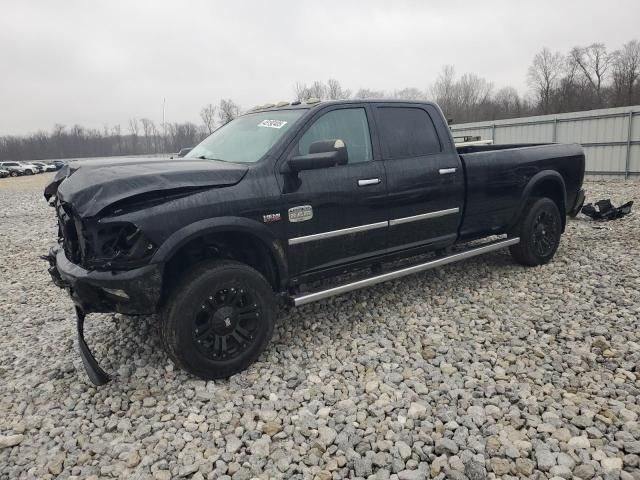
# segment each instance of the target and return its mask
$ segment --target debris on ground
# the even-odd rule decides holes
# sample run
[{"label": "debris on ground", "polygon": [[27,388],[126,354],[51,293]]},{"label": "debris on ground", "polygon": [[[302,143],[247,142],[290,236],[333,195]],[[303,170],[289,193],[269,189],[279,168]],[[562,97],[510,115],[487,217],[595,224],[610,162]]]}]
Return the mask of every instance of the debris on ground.
[{"label": "debris on ground", "polygon": [[595,202],[595,206],[591,203],[587,204],[582,207],[582,213],[595,220],[604,220],[606,221],[621,218],[631,212],[631,208],[634,201],[630,201],[616,208],[611,202],[610,199],[605,199]]}]

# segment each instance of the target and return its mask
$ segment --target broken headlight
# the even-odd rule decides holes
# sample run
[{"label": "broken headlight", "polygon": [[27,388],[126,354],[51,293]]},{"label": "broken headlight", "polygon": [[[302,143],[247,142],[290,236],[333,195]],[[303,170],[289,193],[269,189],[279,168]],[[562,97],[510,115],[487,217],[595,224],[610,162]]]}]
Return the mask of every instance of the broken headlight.
[{"label": "broken headlight", "polygon": [[110,223],[104,225],[98,224],[88,230],[92,233],[83,235],[85,244],[84,249],[86,262],[88,266],[103,268],[132,268],[143,265],[156,251],[156,245],[147,238],[138,227],[130,223]]}]

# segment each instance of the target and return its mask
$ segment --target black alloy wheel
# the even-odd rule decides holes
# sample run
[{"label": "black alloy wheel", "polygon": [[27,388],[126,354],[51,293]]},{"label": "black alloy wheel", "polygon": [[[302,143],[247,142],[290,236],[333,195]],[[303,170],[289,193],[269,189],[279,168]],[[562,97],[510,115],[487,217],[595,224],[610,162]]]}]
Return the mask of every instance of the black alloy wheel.
[{"label": "black alloy wheel", "polygon": [[538,257],[547,257],[555,247],[558,236],[559,223],[556,216],[546,210],[542,210],[537,216],[534,222],[533,229],[532,247]]},{"label": "black alloy wheel", "polygon": [[204,355],[212,360],[223,359],[233,359],[253,346],[257,338],[261,311],[251,291],[246,291],[241,287],[230,286],[227,288],[221,289],[203,299],[200,310],[194,317],[193,326],[193,338],[199,351]]},{"label": "black alloy wheel", "polygon": [[529,266],[535,266],[548,263],[553,257],[559,245],[562,232],[562,218],[557,204],[549,198],[534,198],[528,203],[520,221],[510,236],[519,237],[521,242],[510,247],[511,254],[518,263]]},{"label": "black alloy wheel", "polygon": [[275,296],[271,286],[262,274],[247,265],[235,261],[223,260],[211,260],[198,265],[184,275],[173,289],[163,310],[161,320],[161,338],[167,353],[178,366],[203,379],[226,378],[245,369],[257,359],[268,343],[273,333],[276,311]]}]

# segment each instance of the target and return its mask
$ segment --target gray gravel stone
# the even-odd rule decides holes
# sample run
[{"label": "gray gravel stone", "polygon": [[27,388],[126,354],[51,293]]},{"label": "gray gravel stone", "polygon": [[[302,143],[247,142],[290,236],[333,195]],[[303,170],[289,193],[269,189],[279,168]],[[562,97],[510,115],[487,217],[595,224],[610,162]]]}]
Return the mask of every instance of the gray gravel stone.
[{"label": "gray gravel stone", "polygon": [[596,471],[594,466],[590,464],[586,463],[577,466],[572,473],[577,477],[584,479],[590,479],[594,477]]},{"label": "gray gravel stone", "polygon": [[441,454],[445,453],[448,454],[454,454],[458,452],[459,448],[455,441],[451,439],[445,438],[441,438],[436,440],[435,445],[435,454]]},{"label": "gray gravel stone", "polygon": [[17,435],[12,435],[0,436],[0,449],[12,447],[20,444],[24,439],[24,435],[20,434],[15,434]]},{"label": "gray gravel stone", "polygon": [[549,471],[556,463],[556,455],[548,450],[544,449],[540,449],[535,451],[535,456],[538,468],[543,471]]}]

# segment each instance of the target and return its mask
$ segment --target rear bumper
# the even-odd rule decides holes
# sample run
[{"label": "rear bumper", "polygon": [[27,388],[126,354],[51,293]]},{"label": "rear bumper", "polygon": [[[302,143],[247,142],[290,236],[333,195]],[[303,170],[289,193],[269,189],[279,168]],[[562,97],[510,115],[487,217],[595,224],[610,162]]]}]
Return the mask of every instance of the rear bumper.
[{"label": "rear bumper", "polygon": [[124,271],[89,271],[69,261],[61,248],[53,246],[46,257],[50,265],[49,269],[53,282],[59,287],[68,289],[73,301],[84,312],[117,312],[127,314],[152,314],[157,312],[161,294],[162,274],[161,266],[157,264],[151,264],[140,268]]},{"label": "rear bumper", "polygon": [[574,204],[569,211],[569,215],[574,218],[580,211],[584,203],[585,199],[585,193],[583,189],[580,189],[576,196],[576,198]]}]

